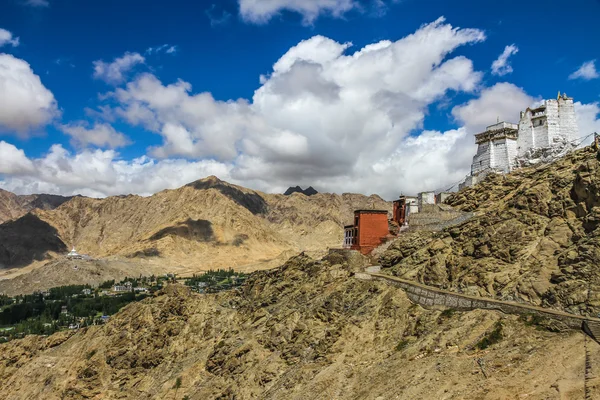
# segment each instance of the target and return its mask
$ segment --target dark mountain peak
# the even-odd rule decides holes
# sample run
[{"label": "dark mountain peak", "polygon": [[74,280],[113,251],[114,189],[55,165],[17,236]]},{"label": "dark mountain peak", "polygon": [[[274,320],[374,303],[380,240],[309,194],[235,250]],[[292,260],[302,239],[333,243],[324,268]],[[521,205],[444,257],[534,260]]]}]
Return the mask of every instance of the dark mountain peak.
[{"label": "dark mountain peak", "polygon": [[302,192],[307,196],[311,196],[319,193],[318,192],[318,191],[311,186],[310,186]]},{"label": "dark mountain peak", "polygon": [[289,187],[284,193],[284,195],[288,196],[292,194],[293,193],[303,193],[303,189],[299,186],[295,186],[297,187]]},{"label": "dark mountain peak", "polygon": [[289,187],[284,193],[284,195],[288,196],[294,193],[301,193],[307,196],[311,196],[316,194],[319,192],[316,190],[311,186],[304,190],[299,186],[295,186],[297,187]]}]

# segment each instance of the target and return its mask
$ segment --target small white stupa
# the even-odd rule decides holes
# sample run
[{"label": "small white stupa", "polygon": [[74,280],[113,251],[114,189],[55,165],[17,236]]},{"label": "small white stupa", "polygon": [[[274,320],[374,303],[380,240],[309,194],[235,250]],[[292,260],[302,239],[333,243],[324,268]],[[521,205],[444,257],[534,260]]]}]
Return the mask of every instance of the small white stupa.
[{"label": "small white stupa", "polygon": [[80,258],[83,257],[79,254],[77,252],[74,247],[73,247],[71,251],[67,254],[67,258]]}]

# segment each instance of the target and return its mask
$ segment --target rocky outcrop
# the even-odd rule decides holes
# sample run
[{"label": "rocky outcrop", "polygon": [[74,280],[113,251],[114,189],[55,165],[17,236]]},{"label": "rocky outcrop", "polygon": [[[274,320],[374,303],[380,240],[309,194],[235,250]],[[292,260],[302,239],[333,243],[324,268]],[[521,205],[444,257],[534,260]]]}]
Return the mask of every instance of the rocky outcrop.
[{"label": "rocky outcrop", "polygon": [[[304,257],[295,257],[278,269],[254,273],[240,290],[214,295],[197,295],[180,286],[168,286],[158,297],[131,304],[112,317],[106,325],[56,334],[46,338],[32,336],[0,345],[0,399],[75,399],[101,397],[105,399],[244,399],[469,398],[516,398],[525,392],[532,398],[575,398],[583,388],[583,334],[570,332],[553,333],[530,324],[527,320],[493,311],[444,312],[424,309],[410,302],[403,290],[375,281],[363,282],[351,277],[356,271],[338,253],[319,261]],[[590,355],[600,356],[600,347],[596,346]]]},{"label": "rocky outcrop", "polygon": [[552,164],[536,168],[526,168],[507,175],[491,175],[478,185],[462,190],[448,199],[447,203],[462,210],[476,213],[473,218],[459,225],[434,234],[403,238],[391,245],[380,261],[392,274],[442,288],[472,295],[491,296],[508,301],[522,301],[575,313],[596,316],[600,311],[600,274],[597,269],[600,259],[600,166],[593,149],[587,148],[573,153]]}]

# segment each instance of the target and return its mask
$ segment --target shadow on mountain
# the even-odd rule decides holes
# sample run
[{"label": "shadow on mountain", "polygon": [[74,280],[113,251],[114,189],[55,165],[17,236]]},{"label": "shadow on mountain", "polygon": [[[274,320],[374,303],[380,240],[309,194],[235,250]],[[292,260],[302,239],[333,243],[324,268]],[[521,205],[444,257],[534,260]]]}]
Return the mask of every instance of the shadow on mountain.
[{"label": "shadow on mountain", "polygon": [[143,258],[158,257],[162,254],[160,252],[157,248],[154,247],[145,249],[126,255],[127,258]]},{"label": "shadow on mountain", "polygon": [[47,252],[51,251],[60,253],[67,251],[67,247],[63,241],[59,238],[57,230],[53,227],[33,214],[27,214],[16,220],[7,222],[0,225],[0,268],[17,267],[28,265],[35,260],[41,261],[45,259]]},{"label": "shadow on mountain", "polygon": [[224,195],[228,197],[238,204],[247,209],[254,214],[266,214],[268,210],[268,206],[265,200],[261,196],[256,193],[245,193],[238,189],[229,185],[222,181],[215,178],[208,178],[203,180],[199,180],[186,185],[194,188],[200,190],[213,188],[220,191]]},{"label": "shadow on mountain", "polygon": [[200,242],[211,242],[215,241],[215,238],[211,222],[206,220],[195,220],[189,219],[186,221],[178,224],[178,225],[165,228],[154,234],[149,240],[158,240],[167,236],[178,236],[190,240],[194,240]]},{"label": "shadow on mountain", "polygon": [[43,194],[39,194],[30,204],[31,207],[46,210],[51,210],[56,208],[75,197],[82,197],[80,196],[68,196],[68,197],[57,195]]}]

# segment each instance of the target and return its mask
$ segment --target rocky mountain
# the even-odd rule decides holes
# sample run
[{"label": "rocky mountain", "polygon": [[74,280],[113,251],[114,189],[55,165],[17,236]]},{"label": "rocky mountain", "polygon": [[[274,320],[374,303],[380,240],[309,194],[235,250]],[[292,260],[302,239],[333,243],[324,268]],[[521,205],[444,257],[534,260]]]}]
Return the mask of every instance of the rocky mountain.
[{"label": "rocky mountain", "polygon": [[316,194],[319,192],[311,186],[310,185],[307,189],[303,189],[299,186],[295,186],[297,187],[289,187],[284,193],[284,195],[288,196],[292,194],[293,193],[299,193],[303,194],[307,196],[311,196]]},{"label": "rocky mountain", "polygon": [[99,199],[76,197],[52,210],[36,209],[16,220],[0,225],[0,266],[7,268],[23,267],[36,260],[56,260],[72,247],[95,258],[117,257],[128,260],[162,265],[165,272],[189,274],[212,268],[235,268],[246,271],[280,265],[291,255],[302,251],[321,257],[329,247],[340,246],[343,235],[343,225],[351,221],[353,209],[369,207],[391,209],[390,204],[377,196],[321,194],[310,196],[290,196],[267,194],[230,184],[212,176],[173,190],[166,190],[149,197],[130,195]]},{"label": "rocky mountain", "polygon": [[447,203],[465,211],[475,212],[475,217],[459,226],[434,234],[417,232],[403,236],[383,254],[381,261],[388,271],[396,275],[454,291],[509,300],[520,301],[595,316],[600,312],[600,179],[600,167],[596,150],[589,147],[573,153],[555,163],[522,169],[507,175],[492,175],[476,186],[462,190],[448,199]]},{"label": "rocky mountain", "polygon": [[[168,286],[160,296],[127,306],[104,325],[58,333],[48,337],[31,336],[0,345],[0,397],[7,399],[80,399],[84,398],[125,399],[372,399],[515,399],[524,396],[534,399],[583,399],[585,353],[583,334],[575,331],[551,332],[529,324],[518,317],[488,310],[464,312],[431,310],[412,304],[402,290],[381,282],[356,280],[352,275],[361,267],[360,259],[347,261],[335,254],[318,261],[305,257],[295,257],[279,268],[254,273],[240,290],[212,295],[197,295],[178,285]],[[600,355],[600,346],[589,347],[589,356],[595,361]],[[494,343],[481,350],[482,339],[495,337]],[[598,379],[588,381],[588,390],[599,390]]]},{"label": "rocky mountain", "polygon": [[[152,398],[197,399],[513,399],[578,399],[600,393],[600,346],[586,339],[583,333],[492,310],[467,311],[427,309],[412,303],[403,290],[380,281],[355,279],[369,261],[358,255],[347,257],[332,253],[319,260],[303,255],[293,257],[279,268],[254,272],[240,289],[202,296],[176,284],[168,286],[157,296],[125,307],[104,325],[57,333],[49,337],[31,336],[0,345],[0,397],[10,399]],[[506,176],[492,176],[476,186],[457,193],[448,200],[450,205],[475,214],[470,220],[440,232],[405,232],[380,256],[385,272],[458,292],[530,303],[577,313],[597,314],[598,286],[600,167],[595,150],[587,147],[551,165],[523,169]],[[290,236],[307,246],[330,236],[358,201],[380,201],[355,195],[282,196],[251,191],[210,178],[174,191],[164,191],[150,198],[107,199],[83,205],[68,204],[40,215],[77,215],[77,225],[56,228],[80,238],[106,222],[93,216],[111,214],[138,228],[158,251],[162,239],[224,243],[228,227],[237,225],[218,215],[260,223],[254,230],[277,245]],[[164,226],[146,220],[163,213],[188,223]],[[182,216],[162,203],[185,207],[194,198],[199,207]],[[127,220],[119,201],[137,202],[128,209],[132,222]],[[209,203],[214,210],[224,207],[225,212],[202,214]],[[143,214],[143,207],[153,207],[154,213]],[[106,236],[107,246],[118,246]],[[230,250],[237,246],[221,244]],[[121,248],[128,255],[132,248]]]},{"label": "rocky mountain", "polygon": [[23,195],[16,195],[10,192],[0,189],[0,224],[9,220],[18,218],[24,215],[28,212],[34,209],[50,210],[55,208],[66,202],[72,198],[63,196],[45,194]]}]

